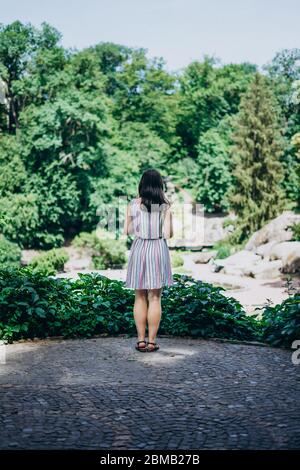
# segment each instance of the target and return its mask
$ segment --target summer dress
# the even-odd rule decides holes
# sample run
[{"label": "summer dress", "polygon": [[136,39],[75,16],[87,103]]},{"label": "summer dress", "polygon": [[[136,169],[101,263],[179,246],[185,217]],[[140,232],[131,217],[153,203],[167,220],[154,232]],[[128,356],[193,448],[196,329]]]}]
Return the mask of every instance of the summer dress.
[{"label": "summer dress", "polygon": [[139,199],[133,199],[130,203],[130,213],[133,224],[133,233],[135,237],[132,244],[129,256],[126,280],[126,287],[136,289],[156,289],[173,284],[171,265],[168,245],[166,240],[163,236],[163,224],[165,211],[161,210],[154,210],[150,212],[141,207]]}]

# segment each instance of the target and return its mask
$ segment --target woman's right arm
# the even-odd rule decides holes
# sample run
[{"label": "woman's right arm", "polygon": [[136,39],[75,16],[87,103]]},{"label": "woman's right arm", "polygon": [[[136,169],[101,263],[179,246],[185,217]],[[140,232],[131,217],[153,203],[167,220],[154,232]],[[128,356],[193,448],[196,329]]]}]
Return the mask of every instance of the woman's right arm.
[{"label": "woman's right arm", "polygon": [[133,218],[131,214],[131,207],[129,203],[126,210],[124,226],[124,234],[128,235],[133,234]]}]

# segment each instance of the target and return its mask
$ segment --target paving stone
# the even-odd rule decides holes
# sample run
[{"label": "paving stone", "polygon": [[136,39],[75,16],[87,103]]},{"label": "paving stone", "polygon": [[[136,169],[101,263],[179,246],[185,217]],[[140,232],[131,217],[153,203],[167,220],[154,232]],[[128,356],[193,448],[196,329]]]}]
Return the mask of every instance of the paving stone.
[{"label": "paving stone", "polygon": [[154,353],[141,354],[134,349],[135,338],[106,337],[87,340],[51,340],[17,343],[7,346],[7,363],[0,366],[0,449],[169,449],[298,449],[300,445],[300,410],[298,399],[300,395],[299,366],[292,365],[290,351],[258,346],[179,338],[157,338],[161,349]]}]

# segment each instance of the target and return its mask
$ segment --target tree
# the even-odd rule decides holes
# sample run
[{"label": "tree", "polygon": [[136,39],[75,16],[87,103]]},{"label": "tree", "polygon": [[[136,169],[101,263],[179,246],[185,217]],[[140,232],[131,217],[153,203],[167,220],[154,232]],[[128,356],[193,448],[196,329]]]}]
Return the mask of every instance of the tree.
[{"label": "tree", "polygon": [[[0,25],[0,74],[6,85],[7,90],[8,110],[8,129],[10,133],[14,133],[19,126],[19,115],[26,103],[26,95],[35,96],[36,91],[39,91],[32,80],[32,68],[36,67],[43,72],[44,76],[50,72],[50,61],[47,59],[53,48],[60,53],[60,61],[62,60],[63,48],[56,48],[61,36],[57,30],[46,23],[43,23],[41,30],[38,30],[29,23],[24,25],[20,21],[16,21],[6,26]],[[52,70],[59,65],[57,59],[52,66]]]},{"label": "tree", "polygon": [[284,170],[284,176],[282,186],[289,201],[289,205],[292,209],[298,200],[298,208],[300,198],[299,181],[299,158],[296,153],[295,148],[292,144],[292,140],[294,135],[300,132],[300,117],[299,94],[300,72],[300,49],[284,49],[276,54],[271,63],[265,67],[271,82],[272,88],[278,101],[285,120],[285,129],[284,136],[286,143],[284,152],[281,158]]},{"label": "tree", "polygon": [[177,125],[177,131],[188,156],[196,158],[198,153],[197,148],[198,142],[201,135],[213,127],[216,127],[225,116],[236,113],[238,108],[241,96],[245,92],[256,67],[249,64],[243,64],[237,65],[231,64],[222,67],[214,58],[207,57],[201,62],[193,62],[186,68],[179,80],[180,84]]},{"label": "tree", "polygon": [[206,211],[210,212],[221,211],[226,211],[229,207],[227,198],[232,182],[230,159],[230,139],[229,134],[231,130],[231,117],[226,117],[220,122],[219,126],[212,128],[206,132],[200,137],[198,145],[198,155],[197,159],[198,167],[197,190],[197,198],[204,206]]},{"label": "tree", "polygon": [[280,130],[279,115],[277,103],[268,85],[266,78],[256,72],[252,83],[241,102],[239,113],[237,117],[233,137],[234,144],[232,148],[232,154],[234,161],[234,185],[230,197],[230,201],[238,217],[238,224],[237,236],[240,240],[247,237],[254,231],[260,228],[264,223],[277,215],[283,206],[283,195],[280,186],[283,175],[282,166],[280,160],[283,150],[282,136]]}]

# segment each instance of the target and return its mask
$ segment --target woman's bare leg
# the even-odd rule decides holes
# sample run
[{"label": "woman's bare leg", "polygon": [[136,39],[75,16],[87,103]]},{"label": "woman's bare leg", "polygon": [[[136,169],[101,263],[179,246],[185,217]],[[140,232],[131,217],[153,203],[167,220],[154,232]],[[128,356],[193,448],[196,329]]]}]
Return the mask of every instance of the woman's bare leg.
[{"label": "woman's bare leg", "polygon": [[[137,330],[138,337],[138,341],[145,340],[147,317],[148,304],[147,297],[147,290],[137,289],[135,292],[134,314],[134,318]],[[146,345],[140,342],[139,347],[143,347]]]},{"label": "woman's bare leg", "polygon": [[[161,293],[162,289],[152,289],[148,291],[148,313],[147,317],[148,323],[148,330],[149,342],[156,342],[156,336],[158,331],[161,318]],[[149,348],[153,348],[155,346],[150,343]]]}]

